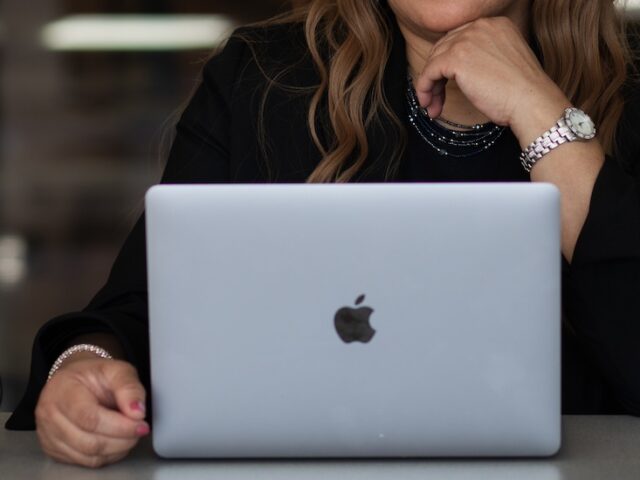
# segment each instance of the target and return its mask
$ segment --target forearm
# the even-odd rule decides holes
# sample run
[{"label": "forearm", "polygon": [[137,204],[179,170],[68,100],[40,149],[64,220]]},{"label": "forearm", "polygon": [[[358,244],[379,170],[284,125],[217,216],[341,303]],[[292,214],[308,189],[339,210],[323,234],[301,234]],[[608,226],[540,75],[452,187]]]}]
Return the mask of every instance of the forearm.
[{"label": "forearm", "polygon": [[[121,360],[126,358],[124,352],[120,343],[116,337],[107,333],[96,333],[94,334],[85,334],[74,337],[66,344],[65,348],[70,348],[77,345],[86,344],[97,346],[105,350],[115,359]],[[61,365],[57,367],[55,371],[60,371],[78,362],[89,360],[95,360],[100,358],[100,356],[90,351],[78,351],[65,358]]]},{"label": "forearm", "polygon": [[577,241],[589,211],[590,203],[595,183],[604,161],[604,154],[599,142],[595,139],[587,142],[575,142],[562,145],[548,154],[535,164],[531,172],[531,181],[536,182],[546,182],[554,184],[561,191],[562,246],[562,250],[566,259],[571,262]]},{"label": "forearm", "polygon": [[[577,141],[566,143],[551,151],[536,162],[531,171],[531,181],[536,182],[546,182],[554,184],[561,192],[562,251],[566,259],[571,262],[577,241],[588,214],[594,185],[604,162],[605,156],[601,145],[597,138],[587,141]],[[554,125],[571,103],[558,88],[553,88],[542,96],[532,98],[530,103],[521,109],[522,114],[512,122],[511,127],[524,150],[537,138]]]},{"label": "forearm", "polygon": [[[114,335],[106,333],[95,333],[93,334],[86,334],[77,336],[71,339],[68,343],[67,348],[80,344],[88,344],[95,345],[104,349],[112,355],[116,359],[125,359],[126,356],[119,340]],[[71,357],[69,361],[78,359],[89,358],[95,358],[95,354],[88,352],[78,352]]]}]

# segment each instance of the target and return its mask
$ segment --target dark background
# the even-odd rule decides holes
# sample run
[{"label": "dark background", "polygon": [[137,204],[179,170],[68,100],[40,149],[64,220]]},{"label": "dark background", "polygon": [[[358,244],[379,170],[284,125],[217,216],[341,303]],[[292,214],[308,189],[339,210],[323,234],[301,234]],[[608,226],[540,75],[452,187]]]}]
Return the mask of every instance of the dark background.
[{"label": "dark background", "polygon": [[104,282],[115,255],[141,209],[145,189],[158,181],[162,166],[161,143],[162,133],[170,129],[176,112],[192,91],[203,63],[213,49],[190,51],[120,52],[53,52],[42,46],[41,31],[51,21],[78,13],[178,13],[227,14],[237,25],[269,17],[289,5],[285,0],[3,0],[0,6],[0,375],[5,388],[0,410],[11,410],[22,393],[28,372],[30,345],[39,325],[62,312],[81,309]]}]

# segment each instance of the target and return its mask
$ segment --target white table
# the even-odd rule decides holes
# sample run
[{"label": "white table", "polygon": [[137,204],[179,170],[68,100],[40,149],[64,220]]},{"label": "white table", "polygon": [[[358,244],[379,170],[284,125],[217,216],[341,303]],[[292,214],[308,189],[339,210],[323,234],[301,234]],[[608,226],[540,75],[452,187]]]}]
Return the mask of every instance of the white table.
[{"label": "white table", "polygon": [[[59,464],[49,459],[41,452],[34,432],[11,432],[0,429],[0,480],[22,479],[73,480],[107,479],[112,480],[136,479],[173,480],[223,480],[258,479],[304,480],[308,479],[373,480],[381,479],[398,480],[462,480],[466,479],[479,480],[640,480],[640,419],[621,416],[566,416],[563,420],[563,446],[559,454],[551,459],[429,460],[414,460],[244,461],[168,461],[157,458],[152,451],[150,441],[146,438],[129,458],[120,463],[96,471]],[[0,425],[4,425],[9,414],[0,413]]]}]

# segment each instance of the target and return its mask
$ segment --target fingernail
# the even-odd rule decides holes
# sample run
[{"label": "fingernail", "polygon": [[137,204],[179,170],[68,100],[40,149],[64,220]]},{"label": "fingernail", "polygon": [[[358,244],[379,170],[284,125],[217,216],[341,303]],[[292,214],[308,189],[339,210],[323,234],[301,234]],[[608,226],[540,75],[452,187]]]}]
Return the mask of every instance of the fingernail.
[{"label": "fingernail", "polygon": [[146,408],[143,402],[139,401],[133,401],[130,405],[131,409],[135,411],[141,411],[139,412],[145,413],[145,410]]},{"label": "fingernail", "polygon": [[150,432],[150,427],[146,424],[140,424],[136,429],[136,435],[137,435],[141,437],[148,435]]}]

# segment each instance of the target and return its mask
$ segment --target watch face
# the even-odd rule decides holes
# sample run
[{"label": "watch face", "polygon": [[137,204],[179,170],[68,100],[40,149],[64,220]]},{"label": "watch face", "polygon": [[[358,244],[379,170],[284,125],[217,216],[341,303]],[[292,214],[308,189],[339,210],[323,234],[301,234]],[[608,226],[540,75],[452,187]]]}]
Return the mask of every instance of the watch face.
[{"label": "watch face", "polygon": [[594,137],[596,133],[595,124],[587,114],[578,109],[571,109],[567,111],[566,120],[567,124],[576,136],[582,139],[590,139]]}]

